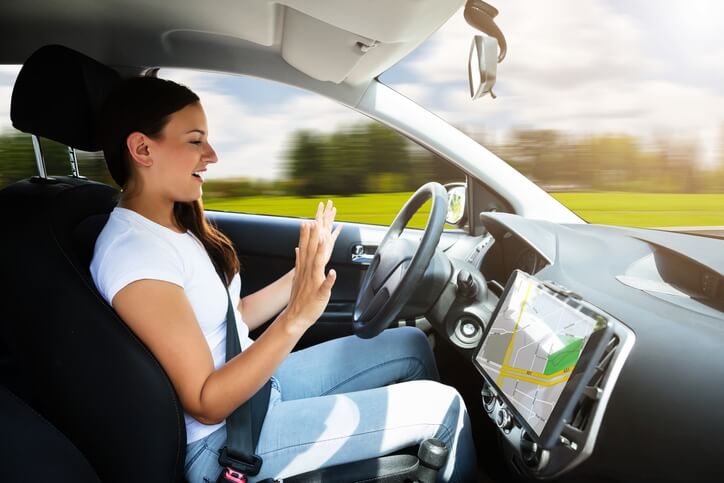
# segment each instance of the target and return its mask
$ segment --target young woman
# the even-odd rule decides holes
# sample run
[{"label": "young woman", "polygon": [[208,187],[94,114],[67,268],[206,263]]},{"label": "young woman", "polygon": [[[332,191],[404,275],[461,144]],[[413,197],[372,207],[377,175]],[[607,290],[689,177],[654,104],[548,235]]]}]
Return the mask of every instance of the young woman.
[{"label": "young woman", "polygon": [[[218,160],[209,142],[207,121],[198,97],[185,87],[166,80],[146,77],[127,80],[113,92],[105,105],[101,135],[109,171],[123,192],[96,244],[90,271],[99,291],[160,362],[173,383],[186,414],[187,444],[186,473],[190,482],[215,481],[220,471],[217,452],[226,445],[225,417],[255,394],[271,377],[272,389],[267,413],[256,451],[264,459],[260,474],[250,480],[281,478],[317,468],[383,455],[414,444],[432,436],[443,440],[451,450],[449,459],[440,476],[441,481],[473,481],[475,458],[464,402],[453,388],[436,383],[437,369],[423,332],[412,328],[389,329],[371,341],[350,336],[291,353],[303,333],[318,319],[327,304],[336,276],[334,270],[324,273],[341,226],[333,230],[335,210],[331,202],[319,205],[314,221],[302,222],[294,270],[257,292],[240,299],[239,261],[230,240],[205,221],[201,198],[204,172]],[[226,313],[229,291],[243,351],[225,364]],[[275,316],[271,325],[253,342],[247,333]],[[220,267],[229,282],[225,288],[213,264]]]}]

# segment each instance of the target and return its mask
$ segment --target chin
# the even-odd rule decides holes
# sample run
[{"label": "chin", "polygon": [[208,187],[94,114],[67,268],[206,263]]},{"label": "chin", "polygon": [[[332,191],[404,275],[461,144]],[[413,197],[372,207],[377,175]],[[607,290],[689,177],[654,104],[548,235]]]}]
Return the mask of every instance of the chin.
[{"label": "chin", "polygon": [[194,193],[186,193],[182,195],[175,197],[175,201],[178,202],[190,203],[197,200],[201,200],[203,192],[200,188]]}]

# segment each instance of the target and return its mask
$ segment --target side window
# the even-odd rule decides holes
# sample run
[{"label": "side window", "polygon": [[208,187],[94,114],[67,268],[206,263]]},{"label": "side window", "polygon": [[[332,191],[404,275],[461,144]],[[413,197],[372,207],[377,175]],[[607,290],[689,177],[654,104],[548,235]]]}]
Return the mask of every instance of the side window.
[{"label": "side window", "polygon": [[[388,225],[411,194],[421,185],[432,180],[444,183],[465,180],[465,175],[454,167],[390,129],[346,107],[318,95],[280,84],[247,77],[163,68],[158,75],[186,85],[197,93],[206,112],[209,126],[209,139],[218,154],[219,162],[209,169],[204,188],[204,204],[206,209],[249,213],[301,217],[312,217],[320,200],[332,199],[337,207],[337,219],[341,221]],[[423,227],[430,207],[424,206],[409,226]]]}]

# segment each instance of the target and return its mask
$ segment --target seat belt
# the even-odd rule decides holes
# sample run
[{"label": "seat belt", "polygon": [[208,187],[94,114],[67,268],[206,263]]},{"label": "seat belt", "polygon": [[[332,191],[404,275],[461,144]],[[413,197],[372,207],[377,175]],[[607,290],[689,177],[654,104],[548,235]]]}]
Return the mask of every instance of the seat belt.
[{"label": "seat belt", "polygon": [[[222,472],[216,483],[226,482],[245,483],[247,475],[253,476],[258,474],[263,463],[262,458],[255,454],[255,450],[268,407],[272,380],[268,380],[251,398],[232,412],[226,419],[226,430],[227,434],[226,445],[220,452],[218,461],[222,468]],[[220,269],[214,264],[227,296],[228,303],[226,317],[226,363],[242,351],[234,314],[234,308],[228,290],[224,275]]]}]

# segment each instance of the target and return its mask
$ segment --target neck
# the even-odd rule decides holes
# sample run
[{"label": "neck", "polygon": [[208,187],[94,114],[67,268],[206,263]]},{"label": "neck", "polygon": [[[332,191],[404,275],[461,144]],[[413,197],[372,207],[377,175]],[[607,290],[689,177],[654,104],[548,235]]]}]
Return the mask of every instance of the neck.
[{"label": "neck", "polygon": [[149,199],[149,195],[137,194],[127,194],[124,192],[117,206],[134,211],[156,223],[166,227],[177,232],[184,232],[185,230],[176,224],[173,214],[174,201],[159,199]]}]

